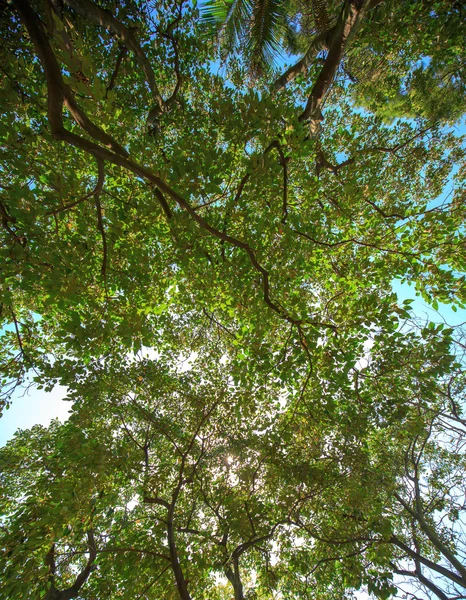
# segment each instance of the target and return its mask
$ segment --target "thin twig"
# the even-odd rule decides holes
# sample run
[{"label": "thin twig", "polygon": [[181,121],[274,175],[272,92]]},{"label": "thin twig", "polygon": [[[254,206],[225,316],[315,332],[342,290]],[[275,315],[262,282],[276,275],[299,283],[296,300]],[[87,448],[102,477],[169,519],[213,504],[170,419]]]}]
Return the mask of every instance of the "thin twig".
[{"label": "thin twig", "polygon": [[122,46],[118,55],[114,70],[111,77],[110,81],[105,94],[104,98],[107,99],[109,91],[111,91],[113,88],[121,66],[123,60],[128,51],[127,46]]},{"label": "thin twig", "polygon": [[97,215],[97,220],[98,228],[101,234],[103,249],[103,255],[101,273],[105,283],[105,288],[107,289],[106,275],[107,271],[107,244],[105,230],[103,222],[103,218],[102,209],[100,201],[100,195],[104,181],[104,163],[100,158],[96,156],[98,167],[98,184],[96,187],[94,194],[94,198]]}]

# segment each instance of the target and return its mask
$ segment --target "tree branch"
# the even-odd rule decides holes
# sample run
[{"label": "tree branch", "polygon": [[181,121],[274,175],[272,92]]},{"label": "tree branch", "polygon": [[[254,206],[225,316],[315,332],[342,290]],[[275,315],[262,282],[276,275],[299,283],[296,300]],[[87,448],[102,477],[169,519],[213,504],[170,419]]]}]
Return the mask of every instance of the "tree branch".
[{"label": "tree branch", "polygon": [[[148,169],[134,162],[126,156],[103,147],[92,141],[81,137],[64,128],[62,116],[62,108],[65,98],[69,105],[69,98],[66,93],[58,63],[37,17],[26,0],[13,0],[33,42],[45,72],[48,90],[48,113],[52,136],[112,164],[122,167],[147,180],[158,188],[157,196],[166,214],[172,214],[162,194],[165,194],[177,203],[179,207],[189,214],[200,227],[217,238],[246,252],[253,267],[260,274],[263,298],[266,304],[283,319],[296,326],[305,324],[329,328],[336,333],[337,327],[333,324],[301,319],[292,316],[276,301],[272,300],[270,294],[269,273],[258,260],[255,252],[249,244],[222,232],[208,223],[203,217],[199,215],[189,202]],[[90,6],[93,16],[102,14],[103,24],[112,16],[87,0],[66,0],[71,7]],[[88,132],[91,136],[95,130],[91,128]],[[80,110],[78,116],[83,114]]]},{"label": "tree branch", "polygon": [[316,36],[313,40],[305,55],[297,63],[286,70],[273,84],[274,89],[278,92],[282,90],[286,85],[301,73],[305,73],[313,61],[315,56],[319,51],[327,49],[329,41],[332,39],[335,28],[331,28],[331,29]]},{"label": "tree branch", "polygon": [[122,46],[119,53],[117,57],[116,64],[109,83],[106,90],[105,98],[107,98],[108,94],[113,88],[123,60],[128,51],[127,46]]},{"label": "tree branch", "polygon": [[448,596],[446,595],[436,586],[421,573],[417,569],[414,572],[402,569],[399,569],[393,564],[390,565],[394,573],[407,577],[417,579],[424,585],[429,589],[441,600],[449,600]]},{"label": "tree branch", "polygon": [[73,585],[63,590],[58,590],[55,586],[55,572],[56,568],[55,559],[55,545],[52,546],[46,557],[46,563],[49,568],[49,580],[51,587],[45,595],[43,600],[71,600],[77,597],[81,589],[86,582],[93,569],[93,565],[97,555],[96,545],[93,530],[87,531],[87,541],[89,557],[86,565],[82,571],[77,575]]},{"label": "tree branch", "polygon": [[128,158],[129,154],[124,148],[102,129],[91,121],[83,110],[79,107],[69,86],[64,86],[65,104],[77,124],[94,139],[101,143],[112,150],[116,153]]},{"label": "tree branch", "polygon": [[169,509],[170,508],[170,504],[165,500],[161,498],[155,497],[149,497],[145,496],[143,499],[144,503],[151,504],[155,504],[160,505],[167,509]]},{"label": "tree branch", "polygon": [[278,140],[274,140],[268,147],[264,152],[264,156],[266,154],[274,147],[277,151],[279,156],[279,160],[283,170],[283,192],[282,213],[282,217],[281,221],[284,225],[287,219],[288,213],[288,203],[287,199],[288,195],[288,171],[287,164],[290,158],[286,158],[284,154],[281,146]]},{"label": "tree branch", "polygon": [[54,216],[63,212],[70,210],[94,196],[101,193],[103,186],[104,181],[104,177],[103,164],[101,169],[100,163],[102,163],[101,158],[95,157],[97,161],[98,165],[98,176],[96,184],[94,188],[87,194],[74,202],[64,205],[56,209],[51,210],[44,213],[48,216]]},{"label": "tree branch", "polygon": [[417,510],[412,509],[407,502],[396,492],[394,496],[413,518],[418,522],[421,529],[433,545],[450,563],[459,573],[461,578],[456,581],[466,588],[466,569],[453,553],[442,541],[431,526],[427,522],[422,512],[422,508],[420,504],[419,495],[419,491],[416,489]]},{"label": "tree branch", "polygon": [[389,541],[401,549],[412,559],[417,560],[430,569],[444,576],[448,579],[461,586],[466,587],[465,583],[460,576],[441,565],[437,564],[425,557],[420,555],[395,536],[392,536]]},{"label": "tree branch", "polygon": [[332,83],[345,51],[351,37],[354,35],[360,24],[367,5],[367,0],[346,0],[340,17],[334,29],[327,56],[323,66],[315,82],[308,99],[305,109],[299,117],[299,121],[303,122],[310,119],[310,125],[311,131],[317,127],[322,119],[320,111],[320,107],[325,96]]},{"label": "tree branch", "polygon": [[103,254],[101,272],[106,287],[107,253],[107,244],[105,230],[103,222],[103,218],[102,209],[100,201],[100,194],[104,181],[104,163],[100,158],[96,157],[98,164],[99,175],[98,176],[98,185],[94,194],[98,228],[101,234],[103,249]]},{"label": "tree branch", "polygon": [[61,596],[60,600],[69,600],[72,598],[76,597],[82,587],[87,580],[92,570],[94,561],[95,561],[97,553],[95,540],[93,530],[89,530],[87,533],[87,537],[89,552],[89,556],[87,564],[83,570],[78,575],[73,586],[61,592]]},{"label": "tree branch", "polygon": [[23,247],[26,247],[27,241],[25,237],[20,237],[13,231],[9,225],[9,223],[16,223],[16,218],[11,216],[8,212],[5,205],[0,201],[0,214],[2,226],[12,238],[14,242],[19,244]]},{"label": "tree branch", "polygon": [[127,151],[110,136],[98,126],[94,124],[77,104],[72,91],[63,81],[61,69],[38,17],[34,12],[27,0],[13,0],[15,5],[30,36],[43,67],[46,78],[48,93],[48,116],[52,133],[55,137],[59,137],[59,133],[64,129],[62,112],[63,104],[65,104],[76,122],[92,137],[119,155],[128,156]]},{"label": "tree branch", "polygon": [[24,349],[22,341],[22,337],[19,329],[19,325],[14,311],[12,307],[10,307],[10,311],[13,319],[15,330],[16,336],[21,354],[21,355],[25,361],[26,361],[28,357]]},{"label": "tree branch", "polygon": [[234,600],[244,600],[243,586],[239,569],[239,557],[234,555],[233,560],[233,569],[228,565],[225,569],[225,574],[233,587],[234,593]]},{"label": "tree branch", "polygon": [[46,565],[48,566],[49,572],[48,580],[50,584],[51,590],[55,589],[55,572],[56,568],[55,557],[55,544],[52,544],[50,549],[46,556],[45,561]]},{"label": "tree branch", "polygon": [[139,43],[133,30],[127,27],[113,16],[109,11],[100,7],[89,0],[64,0],[64,3],[86,19],[91,21],[101,26],[121,39],[130,51],[134,54],[144,73],[153,97],[162,112],[165,110],[165,103],[158,89],[154,73],[146,55]]},{"label": "tree branch", "polygon": [[[40,20],[31,8],[27,0],[14,0],[14,4],[31,38],[43,68],[47,84],[48,118],[51,130],[52,136],[88,153],[92,154],[102,160],[127,169],[157,185],[161,180],[128,159],[126,151],[115,153],[65,129],[63,123],[62,111],[65,100],[65,87],[59,65],[41,25]],[[171,217],[171,212],[163,196],[159,200],[166,215]],[[91,127],[87,131],[91,136],[95,133],[99,134],[97,127],[97,131]],[[81,119],[81,123],[87,126],[90,121]],[[84,113],[79,109],[75,113],[78,117]],[[120,146],[115,141],[116,147]]]},{"label": "tree branch", "polygon": [[152,556],[156,558],[160,558],[164,560],[169,561],[169,557],[163,554],[153,551],[144,549],[140,549],[131,547],[109,547],[98,551],[98,554],[105,553],[116,553],[120,552],[125,553],[132,552],[140,554],[146,554]]}]

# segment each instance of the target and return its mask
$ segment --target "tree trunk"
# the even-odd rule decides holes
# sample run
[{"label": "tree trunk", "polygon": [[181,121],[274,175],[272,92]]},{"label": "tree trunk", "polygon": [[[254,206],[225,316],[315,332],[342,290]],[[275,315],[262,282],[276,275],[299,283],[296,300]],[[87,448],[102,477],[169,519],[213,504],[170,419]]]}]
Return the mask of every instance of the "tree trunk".
[{"label": "tree trunk", "polygon": [[174,529],[172,515],[169,515],[167,527],[167,534],[169,546],[170,559],[177,587],[181,600],[192,600],[187,588],[187,583],[181,568],[177,552],[174,534]]},{"label": "tree trunk", "polygon": [[242,585],[239,569],[238,558],[233,556],[233,562],[234,570],[229,567],[225,569],[225,573],[228,579],[232,585],[234,590],[234,600],[244,600],[243,586]]}]

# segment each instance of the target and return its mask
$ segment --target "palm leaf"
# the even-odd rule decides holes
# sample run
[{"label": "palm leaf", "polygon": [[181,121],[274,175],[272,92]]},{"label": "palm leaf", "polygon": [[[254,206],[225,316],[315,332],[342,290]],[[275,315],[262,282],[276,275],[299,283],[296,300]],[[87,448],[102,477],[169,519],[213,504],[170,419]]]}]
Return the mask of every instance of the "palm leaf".
[{"label": "palm leaf", "polygon": [[222,43],[227,45],[236,46],[240,44],[246,33],[247,27],[251,17],[252,9],[252,5],[251,0],[233,0],[229,1],[223,0],[210,0],[201,7],[201,20],[207,23],[216,24],[219,28],[219,36]]},{"label": "palm leaf", "polygon": [[241,50],[250,64],[253,71],[261,71],[269,67],[280,52],[281,38],[285,28],[286,16],[284,5],[284,0],[210,0],[201,8],[202,20],[209,23],[217,23],[220,27],[219,33],[221,43],[232,49]]},{"label": "palm leaf", "polygon": [[280,51],[283,34],[285,30],[286,18],[286,13],[283,0],[254,0],[250,29],[245,48],[247,57],[255,70],[262,70],[270,67],[273,63],[276,57],[280,55]]}]

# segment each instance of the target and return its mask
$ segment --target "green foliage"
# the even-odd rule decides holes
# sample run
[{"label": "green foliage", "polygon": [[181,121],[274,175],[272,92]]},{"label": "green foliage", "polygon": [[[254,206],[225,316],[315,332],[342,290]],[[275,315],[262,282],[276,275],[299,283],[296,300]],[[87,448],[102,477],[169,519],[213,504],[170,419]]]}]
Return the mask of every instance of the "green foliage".
[{"label": "green foliage", "polygon": [[[23,385],[66,386],[73,411],[68,422],[20,432],[1,451],[1,581],[7,597],[58,600],[77,598],[288,598],[350,599],[359,588],[382,600],[395,594],[401,575],[432,592],[431,562],[444,564],[445,592],[457,598],[466,578],[455,556],[462,551],[460,481],[464,466],[464,383],[461,333],[447,326],[417,322],[408,301],[400,305],[391,287],[394,279],[408,281],[435,308],[442,302],[460,310],[465,307],[464,149],[455,125],[464,110],[463,8],[452,2],[258,2],[211,3],[201,19],[196,3],[67,0],[62,4],[16,0],[1,12],[0,235],[0,277],[2,408]],[[291,50],[306,55],[274,82],[273,56]],[[213,30],[222,22],[220,61]]]},{"label": "green foliage", "polygon": [[[466,92],[464,84],[465,54],[463,41],[466,31],[464,6],[460,3],[449,3],[424,1],[419,3],[405,2],[385,2],[370,21],[371,41],[349,53],[348,68],[358,85],[354,87],[354,98],[356,102],[373,111],[386,121],[391,121],[400,116],[452,123],[462,117]],[[390,37],[390,24],[402,18],[409,19],[413,26],[409,28],[409,36],[404,37],[404,32],[398,31],[396,37]],[[399,37],[405,42],[401,48]]]}]

